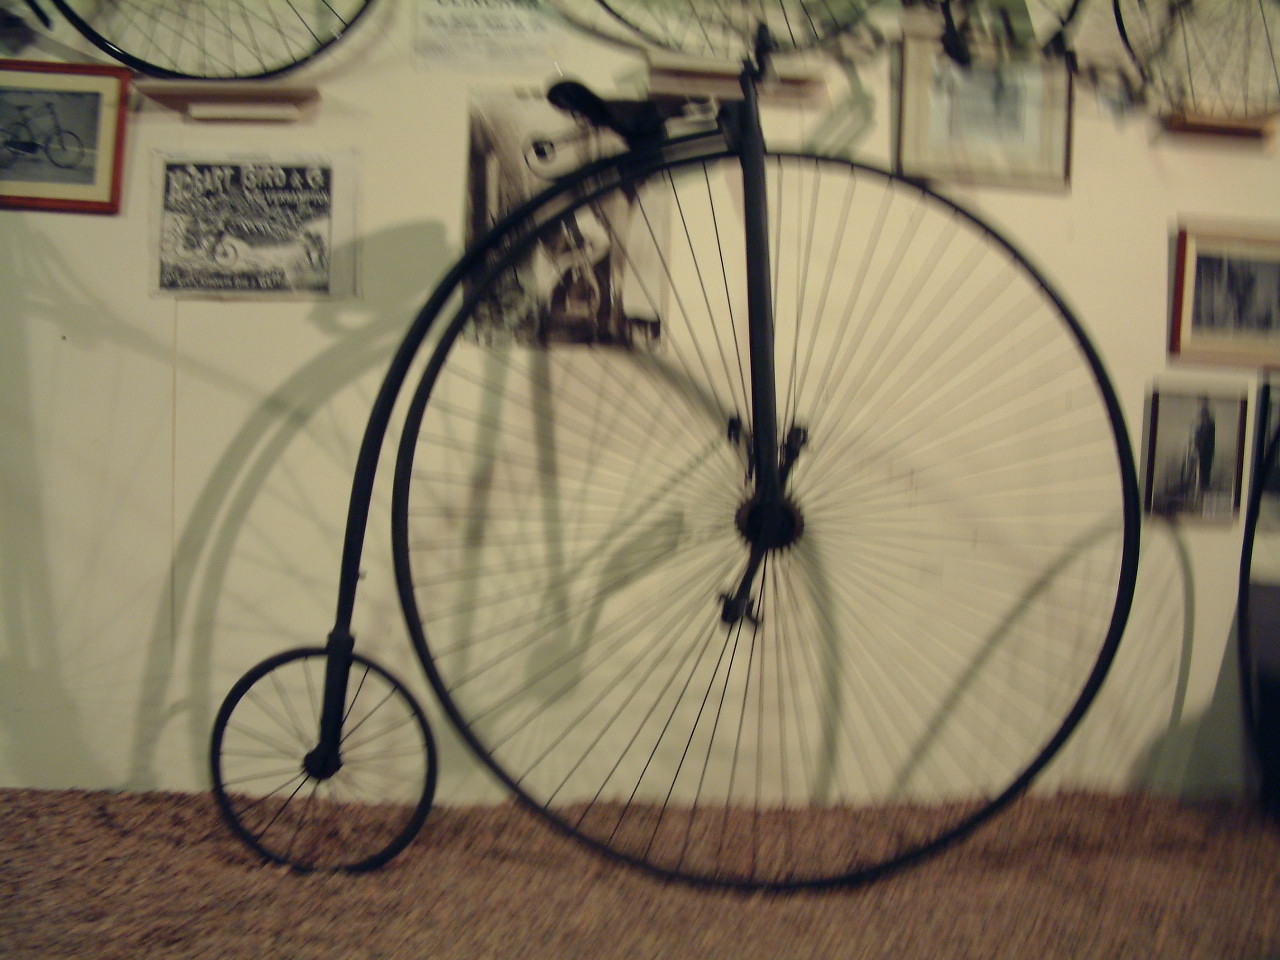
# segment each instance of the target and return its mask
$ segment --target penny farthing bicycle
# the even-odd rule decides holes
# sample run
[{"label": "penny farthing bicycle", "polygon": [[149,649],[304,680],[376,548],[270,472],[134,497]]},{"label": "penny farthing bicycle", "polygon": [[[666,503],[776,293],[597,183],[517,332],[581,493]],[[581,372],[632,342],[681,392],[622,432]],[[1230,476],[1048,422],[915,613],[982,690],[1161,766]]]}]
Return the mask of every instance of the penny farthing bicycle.
[{"label": "penny farthing bicycle", "polygon": [[[325,646],[284,652],[248,671],[217,714],[210,753],[215,796],[232,827],[262,856],[298,867],[365,869],[385,862],[413,837],[433,800],[435,756],[425,719],[400,682],[354,652],[350,627],[374,471],[398,396],[405,394],[391,505],[395,574],[410,636],[444,711],[483,763],[527,806],[594,849],[669,878],[755,889],[783,889],[870,880],[963,836],[1026,788],[1083,716],[1115,654],[1134,589],[1139,513],[1134,463],[1119,406],[1096,352],[1063,301],[1009,241],[924,186],[854,162],[765,147],[756,96],[777,42],[772,15],[749,43],[740,101],[725,104],[709,128],[668,138],[660,106],[622,112],[575,83],[552,88],[551,101],[589,123],[619,132],[630,149],[576,170],[504,217],[447,273],[398,348],[371,411],[353,480],[334,627]],[[595,336],[557,325],[553,247],[574,234],[609,248]]]}]

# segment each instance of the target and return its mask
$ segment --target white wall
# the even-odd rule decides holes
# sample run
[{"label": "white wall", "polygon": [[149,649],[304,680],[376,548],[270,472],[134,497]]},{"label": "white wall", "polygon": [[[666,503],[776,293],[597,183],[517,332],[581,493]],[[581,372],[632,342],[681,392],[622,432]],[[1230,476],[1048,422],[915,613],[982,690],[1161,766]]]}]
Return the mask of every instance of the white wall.
[{"label": "white wall", "polygon": [[[263,657],[291,646],[322,643],[331,623],[347,488],[366,409],[397,336],[460,247],[468,95],[473,86],[541,85],[559,69],[608,91],[638,75],[637,58],[580,37],[560,39],[544,69],[502,74],[423,69],[413,56],[411,3],[384,2],[348,41],[298,80],[316,83],[322,98],[308,118],[290,125],[193,123],[146,100],[130,115],[123,206],[118,217],[0,211],[0,285],[4,292],[0,525],[0,786],[204,789],[208,731],[218,703],[238,675]],[[1118,115],[1086,89],[1077,97],[1072,186],[1065,194],[955,187],[946,191],[1000,227],[1049,276],[1080,316],[1113,374],[1136,445],[1143,432],[1145,398],[1153,383],[1226,385],[1254,394],[1251,371],[1188,367],[1167,357],[1169,237],[1179,216],[1280,220],[1280,161],[1271,145],[1169,136],[1141,114]],[[1148,519],[1135,608],[1118,663],[1099,704],[1046,780],[1051,784],[1159,787],[1182,792],[1241,788],[1244,768],[1231,642],[1241,526],[1177,525]],[[335,303],[259,303],[165,299],[149,292],[159,153],[355,154],[357,166],[360,296]],[[384,661],[431,701],[406,642],[390,578],[386,490],[379,490],[355,627],[360,648]],[[872,111],[857,140],[857,155],[881,163],[891,155],[887,60],[880,56],[860,68]],[[445,731],[441,797],[468,795],[485,778]],[[836,102],[825,115],[770,117],[780,138],[837,125],[849,107]]]}]

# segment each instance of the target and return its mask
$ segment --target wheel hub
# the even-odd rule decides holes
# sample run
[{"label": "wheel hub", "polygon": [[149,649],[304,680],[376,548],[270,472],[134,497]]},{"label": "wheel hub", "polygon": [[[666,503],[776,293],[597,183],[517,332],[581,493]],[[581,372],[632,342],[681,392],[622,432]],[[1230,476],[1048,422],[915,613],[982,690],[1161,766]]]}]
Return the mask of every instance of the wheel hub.
[{"label": "wheel hub", "polygon": [[332,777],[343,767],[339,751],[335,750],[325,750],[320,746],[305,755],[302,766],[304,772],[313,779],[324,780]]},{"label": "wheel hub", "polygon": [[764,502],[753,496],[742,503],[735,515],[735,523],[740,533],[749,545],[767,550],[782,550],[795,543],[803,533],[804,525],[803,515],[795,504],[787,498],[775,503]]}]

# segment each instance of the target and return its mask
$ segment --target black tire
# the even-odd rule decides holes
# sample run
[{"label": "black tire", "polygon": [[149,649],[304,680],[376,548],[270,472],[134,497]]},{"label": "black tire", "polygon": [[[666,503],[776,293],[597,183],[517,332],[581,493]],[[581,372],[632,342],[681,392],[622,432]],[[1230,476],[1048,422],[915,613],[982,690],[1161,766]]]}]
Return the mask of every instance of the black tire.
[{"label": "black tire", "polygon": [[1254,121],[1280,112],[1280,0],[1112,0],[1116,21],[1126,48],[1145,79],[1153,101],[1160,110],[1174,115],[1230,121]]},{"label": "black tire", "polygon": [[[1025,259],[975,218],[923,187],[862,165],[798,155],[768,157],[780,429],[801,447],[786,486],[803,531],[766,557],[750,616],[726,627],[722,599],[742,574],[752,491],[744,359],[743,274],[736,159],[720,155],[672,162],[625,176],[599,170],[538,203],[543,220],[510,223],[476,247],[418,320],[437,324],[439,339],[410,404],[393,482],[393,557],[411,638],[448,715],[480,757],[527,804],[588,845],[669,878],[770,889],[870,880],[961,837],[1027,787],[1079,721],[1109,668],[1129,610],[1136,570],[1140,510],[1129,436],[1103,367],[1076,320]],[[529,298],[539,244],[580,215],[604,225],[628,280],[609,289],[616,310],[584,338],[580,324],[547,323],[554,284]]]},{"label": "black tire", "polygon": [[328,0],[321,4],[299,4],[290,0],[233,0],[216,4],[173,0],[116,0],[110,4],[91,0],[51,0],[65,18],[93,44],[117,60],[145,74],[158,77],[210,79],[249,79],[275,77],[306,63],[344,36],[365,13],[374,0]]},{"label": "black tire", "polygon": [[1273,815],[1280,815],[1280,742],[1268,723],[1280,679],[1267,649],[1271,640],[1266,631],[1274,614],[1280,524],[1276,514],[1277,493],[1280,489],[1280,424],[1273,410],[1277,399],[1270,383],[1263,383],[1258,405],[1258,423],[1243,530],[1237,606],[1237,644],[1243,720],[1252,756],[1258,771],[1260,798],[1265,809]]},{"label": "black tire", "polygon": [[322,648],[299,648],[271,657],[247,672],[228,693],[215,720],[210,750],[213,793],[222,814],[234,832],[263,859],[303,871],[324,870],[365,871],[382,865],[402,850],[418,832],[431,807],[437,779],[437,749],[424,713],[399,679],[368,659],[354,654],[343,725],[342,768],[332,777],[317,779],[304,770],[304,758],[316,745],[327,652]]},{"label": "black tire", "polygon": [[84,146],[79,136],[69,130],[59,129],[49,136],[44,145],[44,151],[47,158],[53,165],[63,169],[74,169],[79,166],[84,157]]}]

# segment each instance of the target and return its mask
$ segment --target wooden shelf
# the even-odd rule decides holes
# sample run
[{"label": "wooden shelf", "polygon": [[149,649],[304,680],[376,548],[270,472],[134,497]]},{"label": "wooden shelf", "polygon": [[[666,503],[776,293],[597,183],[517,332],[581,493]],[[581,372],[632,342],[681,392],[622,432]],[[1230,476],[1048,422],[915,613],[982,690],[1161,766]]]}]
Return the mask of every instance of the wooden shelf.
[{"label": "wooden shelf", "polygon": [[1271,136],[1273,125],[1272,117],[1248,120],[1231,120],[1186,114],[1184,115],[1167,115],[1161,118],[1162,124],[1166,130],[1173,133],[1205,135],[1242,139],[1265,140]]},{"label": "wooden shelf", "polygon": [[138,80],[133,86],[139,94],[169,109],[176,110],[197,121],[289,123],[301,119],[305,111],[319,96],[317,88],[261,81]]}]

